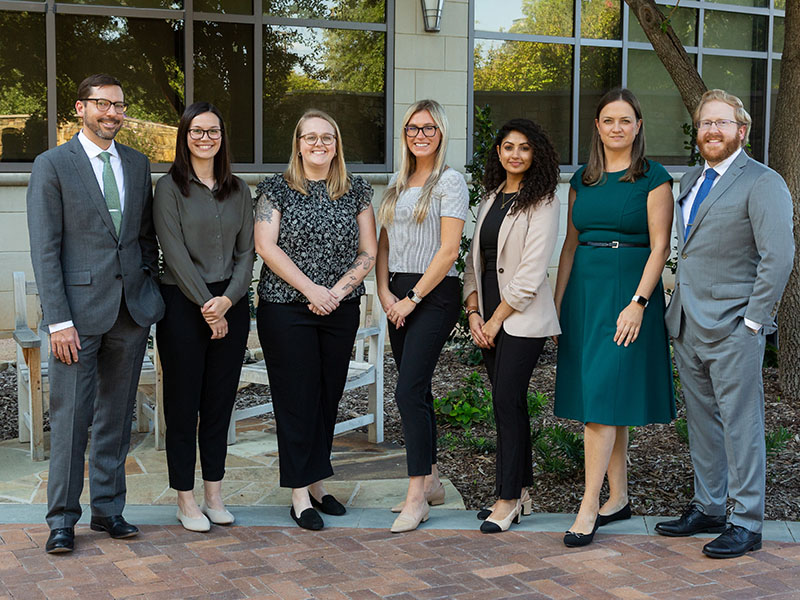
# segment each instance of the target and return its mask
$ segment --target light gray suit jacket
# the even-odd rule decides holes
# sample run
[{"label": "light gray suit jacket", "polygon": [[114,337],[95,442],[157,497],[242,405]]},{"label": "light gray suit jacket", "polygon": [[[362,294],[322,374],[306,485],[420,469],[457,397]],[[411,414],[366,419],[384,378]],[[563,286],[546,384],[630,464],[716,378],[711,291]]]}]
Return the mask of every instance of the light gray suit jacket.
[{"label": "light gray suit jacket", "polygon": [[688,237],[684,242],[684,225],[681,204],[703,172],[703,166],[687,171],[681,181],[681,191],[676,204],[678,251],[676,287],[665,315],[669,335],[679,336],[682,317],[702,342],[712,343],[729,335],[743,317],[765,326],[765,333],[774,332],[777,307],[793,265],[794,249],[792,229],[792,199],[784,180],[776,172],[741,152],[701,204]]},{"label": "light gray suit jacket", "polygon": [[143,154],[117,143],[125,180],[124,210],[119,237],[116,232],[103,195],[94,174],[88,157],[76,135],[68,142],[39,155],[34,163],[27,192],[27,211],[32,261],[43,311],[44,325],[72,320],[80,335],[100,335],[110,330],[117,318],[123,294],[130,315],[143,328],[161,319],[164,307],[157,284],[158,249],[152,218],[152,187],[148,160]]}]

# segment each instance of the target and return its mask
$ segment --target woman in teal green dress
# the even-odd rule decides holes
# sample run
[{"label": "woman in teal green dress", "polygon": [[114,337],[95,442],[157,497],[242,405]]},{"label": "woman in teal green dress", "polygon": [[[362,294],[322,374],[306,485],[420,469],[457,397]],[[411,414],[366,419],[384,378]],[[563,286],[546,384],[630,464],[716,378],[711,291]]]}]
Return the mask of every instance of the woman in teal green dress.
[{"label": "woman in teal green dress", "polygon": [[[597,109],[589,162],[571,180],[567,233],[559,261],[555,298],[563,334],[559,337],[555,408],[555,415],[584,422],[585,492],[575,521],[563,540],[568,547],[590,544],[597,528],[612,521],[630,518],[631,512],[627,491],[627,459],[628,427],[673,420],[675,413],[670,354],[663,316],[665,307],[661,276],[669,251],[673,209],[671,178],[662,165],[645,158],[645,138],[640,106],[634,95],[626,89],[615,89],[603,96]],[[609,498],[601,508],[598,499],[606,473],[609,481]]]}]

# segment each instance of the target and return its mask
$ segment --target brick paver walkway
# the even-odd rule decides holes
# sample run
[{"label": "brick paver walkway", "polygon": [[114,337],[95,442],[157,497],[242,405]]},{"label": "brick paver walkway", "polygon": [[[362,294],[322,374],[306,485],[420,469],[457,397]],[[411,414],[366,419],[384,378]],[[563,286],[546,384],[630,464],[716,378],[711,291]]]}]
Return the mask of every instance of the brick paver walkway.
[{"label": "brick paver walkway", "polygon": [[384,530],[332,528],[317,532],[275,527],[214,527],[209,534],[188,533],[179,526],[143,526],[140,537],[118,541],[80,526],[77,530],[77,550],[73,554],[50,556],[42,550],[48,534],[46,526],[0,525],[0,598],[94,599],[129,598],[141,599],[192,598],[234,599],[253,598],[360,600],[383,598],[406,600],[444,598],[487,600],[498,598],[554,599],[571,598],[607,598],[800,599],[800,544],[765,542],[763,550],[731,561],[703,558],[699,549],[708,540],[602,535],[587,549],[567,550],[556,533],[509,532],[487,536],[475,531],[423,529],[409,534],[393,535]]}]

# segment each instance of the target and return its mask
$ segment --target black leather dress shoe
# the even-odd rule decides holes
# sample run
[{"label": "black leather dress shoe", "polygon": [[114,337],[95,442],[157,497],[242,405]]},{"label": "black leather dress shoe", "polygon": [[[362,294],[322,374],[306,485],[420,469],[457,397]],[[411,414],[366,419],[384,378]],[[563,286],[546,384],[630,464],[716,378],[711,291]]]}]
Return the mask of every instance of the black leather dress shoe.
[{"label": "black leather dress shoe", "polygon": [[678,520],[665,521],[656,524],[655,531],[662,535],[673,537],[681,537],[690,536],[699,533],[720,533],[724,531],[726,527],[726,518],[724,515],[718,516],[710,516],[705,514],[695,505],[691,503]]},{"label": "black leather dress shoe", "polygon": [[631,519],[632,513],[630,503],[627,503],[623,508],[610,515],[602,515],[598,514],[597,521],[597,526],[600,527],[615,521]]},{"label": "black leather dress shoe", "polygon": [[756,550],[760,550],[762,546],[762,535],[759,533],[755,533],[741,526],[731,524],[721,535],[703,547],[703,553],[712,558],[729,558],[738,557],[743,555],[750,551]]},{"label": "black leather dress shoe", "polygon": [[329,515],[338,516],[344,515],[346,513],[346,509],[333,495],[329,494],[324,495],[320,501],[316,500],[313,495],[309,494],[312,506],[316,507],[324,513]]},{"label": "black leather dress shoe", "polygon": [[310,508],[303,510],[299,517],[296,515],[293,505],[290,510],[290,515],[297,525],[304,529],[313,530],[321,530],[324,526],[324,521],[314,508]]},{"label": "black leather dress shoe", "polygon": [[56,528],[51,530],[45,547],[46,552],[54,554],[70,552],[74,550],[74,527],[68,527],[66,528]]},{"label": "black leather dress shoe", "polygon": [[90,523],[90,528],[95,531],[103,531],[108,533],[112,538],[119,539],[132,537],[138,535],[139,531],[137,527],[129,523],[120,515],[115,515],[108,517],[92,517]]}]

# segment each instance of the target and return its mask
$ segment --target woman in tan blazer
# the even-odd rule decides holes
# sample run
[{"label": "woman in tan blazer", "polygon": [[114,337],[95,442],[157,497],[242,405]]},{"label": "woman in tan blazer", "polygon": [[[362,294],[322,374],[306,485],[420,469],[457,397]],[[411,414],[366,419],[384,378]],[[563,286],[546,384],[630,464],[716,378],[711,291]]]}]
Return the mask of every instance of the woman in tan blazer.
[{"label": "woman in tan blazer", "polygon": [[556,243],[560,207],[554,195],[559,177],[559,162],[549,137],[540,126],[526,119],[513,119],[499,130],[487,163],[484,185],[487,190],[494,190],[480,203],[473,242],[466,263],[464,290],[465,308],[473,340],[482,350],[493,391],[493,406],[497,429],[496,492],[498,498],[491,510],[478,515],[485,520],[480,530],[486,534],[504,531],[530,511],[530,498],[525,488],[533,483],[530,431],[527,409],[527,391],[530,378],[547,337],[561,333],[546,270]]}]

